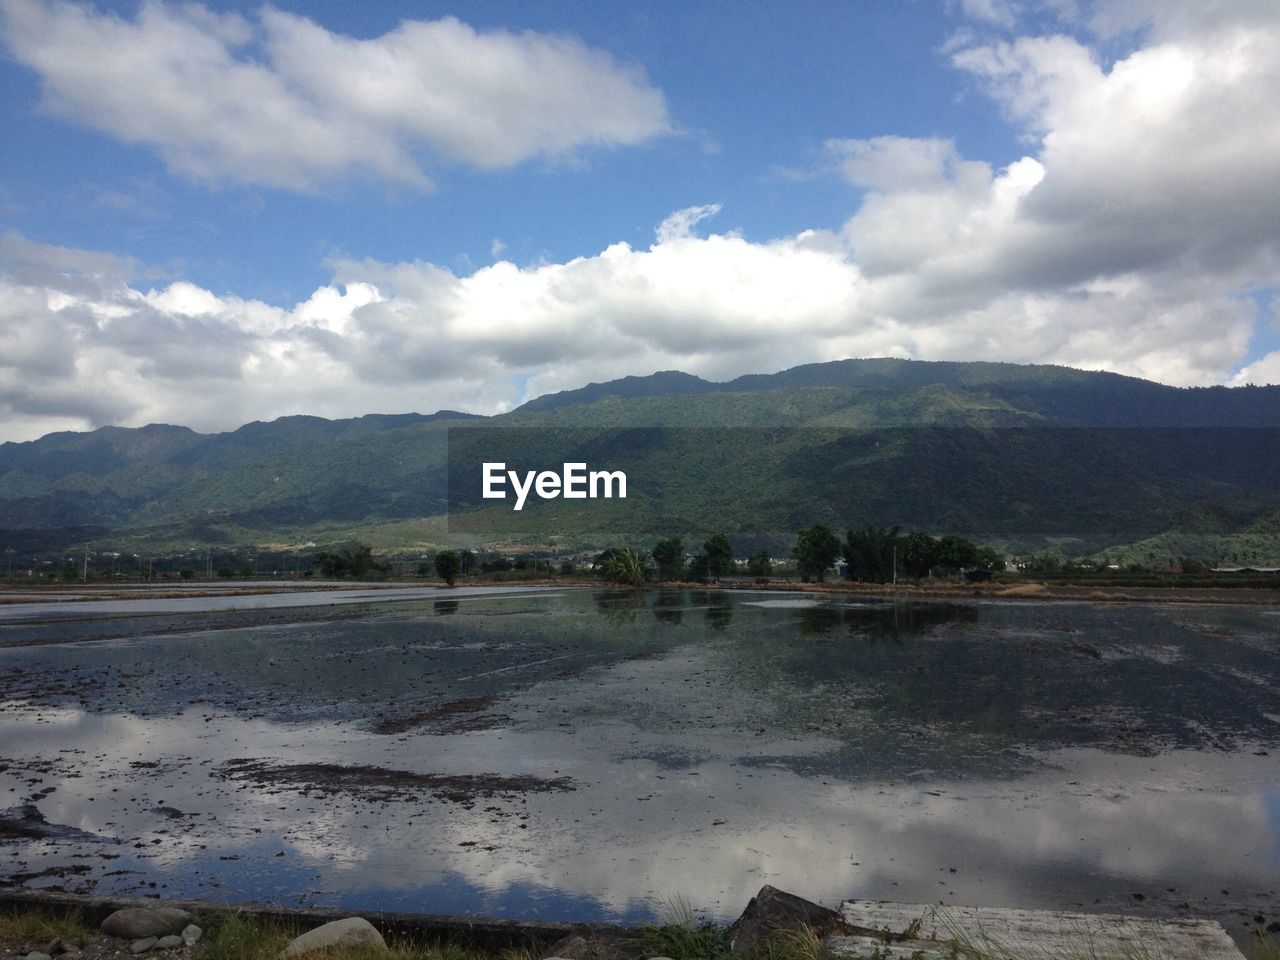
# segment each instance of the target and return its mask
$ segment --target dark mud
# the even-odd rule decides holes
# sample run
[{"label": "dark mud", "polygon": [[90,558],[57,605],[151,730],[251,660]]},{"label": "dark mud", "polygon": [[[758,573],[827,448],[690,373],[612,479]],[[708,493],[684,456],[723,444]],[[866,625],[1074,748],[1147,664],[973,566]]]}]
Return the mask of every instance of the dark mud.
[{"label": "dark mud", "polygon": [[566,777],[549,778],[527,775],[470,774],[455,775],[427,774],[370,766],[346,766],[334,764],[279,764],[259,759],[233,759],[223,763],[218,772],[223,779],[250,783],[262,787],[281,787],[315,796],[348,795],[375,802],[416,802],[428,797],[452,803],[467,805],[482,799],[508,799],[530,793],[567,792],[576,789],[573,781]]},{"label": "dark mud", "polygon": [[499,701],[498,697],[490,695],[455,699],[428,710],[399,716],[387,716],[374,723],[370,728],[373,733],[380,735],[400,734],[413,730],[444,735],[492,729],[510,724],[511,718],[505,714],[489,712]]},{"label": "dark mud", "polygon": [[35,839],[84,840],[99,840],[97,836],[77,828],[61,824],[51,823],[45,818],[35,803],[28,803],[0,811],[0,842]]}]

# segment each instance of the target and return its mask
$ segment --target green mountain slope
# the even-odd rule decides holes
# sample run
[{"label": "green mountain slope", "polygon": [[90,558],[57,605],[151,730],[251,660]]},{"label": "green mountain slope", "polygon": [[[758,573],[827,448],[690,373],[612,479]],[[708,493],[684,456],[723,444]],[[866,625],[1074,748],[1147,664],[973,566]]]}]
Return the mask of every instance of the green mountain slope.
[{"label": "green mountain slope", "polygon": [[54,434],[32,442],[0,444],[0,539],[27,544],[35,537],[48,544],[145,535],[176,543],[314,539],[321,530],[394,526],[445,513],[449,498],[449,429],[466,427],[467,447],[455,432],[454,467],[485,448],[476,431],[492,431],[493,457],[557,465],[563,458],[625,467],[633,481],[627,502],[548,502],[516,515],[506,506],[471,501],[456,528],[475,537],[545,542],[549,539],[728,531],[740,542],[773,542],[816,520],[841,526],[898,523],[984,535],[1078,534],[1109,542],[1131,541],[1225,512],[1231,531],[1245,529],[1280,508],[1280,387],[1177,389],[1128,377],[1059,367],[985,363],[935,363],[882,359],[839,361],[716,383],[675,372],[628,378],[539,398],[503,416],[483,418],[448,411],[332,421],[299,415],[211,436],[168,425]]}]

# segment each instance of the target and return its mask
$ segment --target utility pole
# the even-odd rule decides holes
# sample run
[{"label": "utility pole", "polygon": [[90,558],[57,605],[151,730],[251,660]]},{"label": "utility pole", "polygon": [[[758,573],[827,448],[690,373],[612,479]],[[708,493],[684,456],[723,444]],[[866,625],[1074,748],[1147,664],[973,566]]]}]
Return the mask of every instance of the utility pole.
[{"label": "utility pole", "polygon": [[84,551],[82,575],[82,581],[87,583],[89,548],[88,543],[84,543]]}]

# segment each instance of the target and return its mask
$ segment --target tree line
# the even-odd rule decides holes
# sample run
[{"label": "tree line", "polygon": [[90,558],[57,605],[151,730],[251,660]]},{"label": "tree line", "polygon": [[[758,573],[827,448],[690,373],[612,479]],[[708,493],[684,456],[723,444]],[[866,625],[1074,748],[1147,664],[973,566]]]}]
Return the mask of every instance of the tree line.
[{"label": "tree line", "polygon": [[[991,572],[1005,569],[1005,559],[995,550],[951,533],[937,538],[919,529],[903,534],[899,526],[849,529],[843,540],[823,524],[815,524],[799,532],[790,554],[802,582],[821,581],[843,558],[849,580],[882,584],[903,577],[914,579],[952,575],[977,570]],[[691,555],[680,537],[659,539],[649,551],[623,547],[609,547],[596,556],[593,569],[599,578],[622,585],[639,586],[649,581],[716,581],[737,570],[731,542],[724,533],[717,533],[702,543],[701,550]],[[434,574],[453,586],[459,576],[517,570],[545,562],[551,574],[552,560],[478,558],[472,551],[443,550],[417,566],[420,577]],[[320,553],[313,560],[325,577],[360,577],[388,573],[388,567],[375,561],[367,545],[355,549]],[[745,560],[746,573],[755,579],[773,576],[774,560],[762,549]],[[571,561],[560,561],[555,572],[570,576],[578,571]]]},{"label": "tree line", "polygon": [[[899,526],[884,528],[870,524],[859,530],[848,530],[843,541],[825,525],[816,524],[799,532],[791,553],[802,581],[821,580],[843,558],[849,580],[883,583],[905,576],[914,579],[950,575],[975,570],[990,572],[1005,569],[1005,560],[997,551],[952,533],[937,538],[919,529],[903,535]],[[736,569],[730,540],[722,532],[705,541],[701,552],[689,557],[681,538],[659,539],[648,554],[629,548],[611,548],[602,552],[596,559],[596,572],[603,578],[616,583],[638,586],[650,579],[665,581],[688,580],[704,581],[718,579]],[[747,573],[756,578],[772,575],[772,558],[762,550],[746,560]]]}]

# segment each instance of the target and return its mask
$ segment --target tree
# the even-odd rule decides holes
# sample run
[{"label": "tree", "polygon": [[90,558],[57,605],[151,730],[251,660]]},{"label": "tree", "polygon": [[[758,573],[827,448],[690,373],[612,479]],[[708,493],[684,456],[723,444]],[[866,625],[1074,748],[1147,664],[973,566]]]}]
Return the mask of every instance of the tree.
[{"label": "tree", "polygon": [[885,583],[894,578],[897,558],[903,550],[902,539],[899,535],[899,527],[880,528],[870,524],[861,531],[848,530],[842,552],[848,566],[848,575],[851,580]]},{"label": "tree", "polygon": [[1003,555],[990,546],[982,546],[977,549],[975,562],[978,567],[990,571],[1002,571],[1006,569],[1006,561]]},{"label": "tree", "polygon": [[929,576],[930,571],[937,563],[937,541],[926,532],[917,530],[909,534],[902,542],[901,567],[911,578],[920,579]]},{"label": "tree", "polygon": [[707,557],[707,567],[710,577],[717,579],[732,572],[734,567],[732,549],[727,537],[722,533],[718,533],[704,543],[704,550]]},{"label": "tree", "polygon": [[[352,549],[344,549],[336,552],[326,551],[315,554],[314,561],[326,578],[344,578],[348,576],[363,578],[373,573],[386,573],[387,567],[373,560],[371,547],[364,545],[359,545]],[[246,576],[252,576],[251,568],[246,567]]]},{"label": "tree", "polygon": [[803,581],[808,582],[812,577],[821,582],[827,569],[833,565],[841,550],[840,541],[830,529],[821,524],[815,524],[809,528],[800,531],[797,536],[797,543],[794,549],[798,569]]},{"label": "tree", "polygon": [[382,567],[373,560],[371,546],[361,545],[349,552],[351,574],[356,578],[364,578],[372,571],[381,572]]},{"label": "tree", "polygon": [[660,539],[655,545],[652,551],[653,558],[657,565],[659,578],[663,580],[678,580],[683,576],[685,568],[685,552],[681,538]]},{"label": "tree", "polygon": [[772,566],[769,554],[762,550],[755,554],[748,560],[747,567],[749,574],[755,577],[762,578],[768,577],[772,575]]},{"label": "tree", "polygon": [[461,569],[461,559],[456,551],[449,550],[438,552],[435,561],[435,568],[438,575],[450,586],[454,586]]},{"label": "tree", "polygon": [[612,548],[603,552],[597,560],[597,567],[601,576],[615,583],[637,587],[643,585],[645,578],[645,567],[643,554],[628,548]]},{"label": "tree", "polygon": [[978,548],[973,542],[954,534],[949,534],[942,537],[938,543],[938,554],[937,565],[954,570],[959,570],[976,566],[978,562]]},{"label": "tree", "polygon": [[708,565],[708,559],[706,553],[699,553],[690,560],[688,567],[687,575],[692,580],[700,582],[706,582],[710,577]]}]

